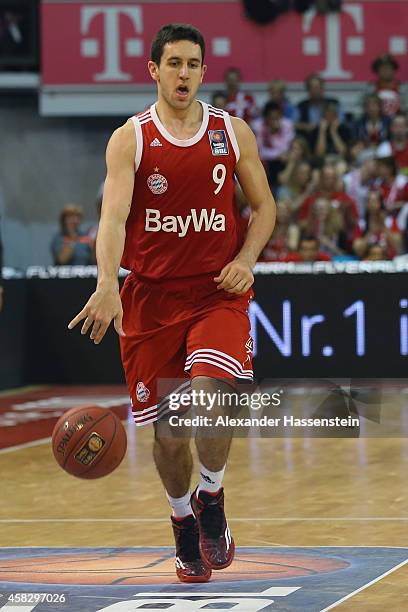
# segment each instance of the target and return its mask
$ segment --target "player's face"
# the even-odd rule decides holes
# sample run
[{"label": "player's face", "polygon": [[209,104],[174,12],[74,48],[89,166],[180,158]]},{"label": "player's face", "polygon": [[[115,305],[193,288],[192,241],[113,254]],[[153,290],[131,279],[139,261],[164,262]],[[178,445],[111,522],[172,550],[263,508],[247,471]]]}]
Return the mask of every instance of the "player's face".
[{"label": "player's face", "polygon": [[171,107],[182,110],[189,107],[195,99],[199,87],[203,79],[206,70],[206,66],[202,64],[202,58],[200,46],[190,41],[185,40],[166,44],[163,50],[163,54],[159,66],[153,62],[149,62],[149,68],[152,78],[158,83],[159,93]]}]

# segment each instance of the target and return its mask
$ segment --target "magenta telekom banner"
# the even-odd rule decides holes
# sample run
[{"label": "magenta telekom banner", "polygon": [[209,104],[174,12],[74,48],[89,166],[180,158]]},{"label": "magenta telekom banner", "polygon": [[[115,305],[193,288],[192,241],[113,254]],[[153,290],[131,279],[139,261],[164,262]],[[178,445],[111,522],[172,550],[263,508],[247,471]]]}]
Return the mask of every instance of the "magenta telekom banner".
[{"label": "magenta telekom banner", "polygon": [[244,17],[241,1],[217,2],[160,2],[153,0],[146,2],[59,2],[51,0],[42,3],[42,77],[44,85],[146,84],[151,82],[146,68],[152,37],[161,26],[170,22],[190,22],[203,31],[208,48],[206,61],[208,65],[207,82],[220,82],[226,67],[233,65],[241,68],[245,82],[261,82],[280,77],[291,82],[302,81],[308,73],[318,71],[329,80],[348,82],[368,81],[373,79],[370,67],[373,58],[380,53],[391,52],[400,64],[399,79],[408,79],[408,2],[388,0],[344,2],[342,14],[318,15],[313,11],[302,15],[288,13],[269,25],[261,27]]}]

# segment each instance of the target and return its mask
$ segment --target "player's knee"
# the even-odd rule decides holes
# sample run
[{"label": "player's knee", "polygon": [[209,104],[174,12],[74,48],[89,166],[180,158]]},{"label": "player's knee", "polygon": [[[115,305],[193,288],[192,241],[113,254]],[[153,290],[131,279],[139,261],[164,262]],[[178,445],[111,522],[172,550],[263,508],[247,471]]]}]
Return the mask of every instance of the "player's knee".
[{"label": "player's knee", "polygon": [[166,457],[170,461],[175,460],[184,454],[189,448],[190,443],[189,438],[176,438],[161,436],[156,434],[154,443],[155,445],[155,451]]}]

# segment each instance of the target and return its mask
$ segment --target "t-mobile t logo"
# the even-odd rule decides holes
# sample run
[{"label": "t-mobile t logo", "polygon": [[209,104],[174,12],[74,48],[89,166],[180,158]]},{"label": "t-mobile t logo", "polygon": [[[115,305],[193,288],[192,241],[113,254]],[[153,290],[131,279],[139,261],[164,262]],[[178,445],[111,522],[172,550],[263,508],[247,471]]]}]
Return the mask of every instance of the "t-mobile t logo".
[{"label": "t-mobile t logo", "polygon": [[303,51],[304,55],[321,55],[323,47],[326,49],[326,67],[320,73],[323,77],[333,79],[350,79],[354,76],[352,72],[344,70],[342,64],[342,27],[344,19],[351,18],[355,28],[355,35],[346,37],[345,42],[346,49],[345,50],[346,54],[352,56],[364,55],[364,18],[363,7],[358,4],[344,5],[341,13],[329,13],[324,18],[318,17],[325,20],[325,35],[326,41],[325,46],[319,37],[310,35],[317,13],[315,10],[308,11],[303,18],[303,31],[305,35],[303,42]]},{"label": "t-mobile t logo", "polygon": [[[125,18],[130,20],[136,34],[142,34],[143,30],[142,11],[141,7],[133,7],[128,5],[108,6],[82,6],[81,13],[81,33],[83,37],[81,44],[81,55],[85,58],[98,58],[104,49],[104,70],[94,75],[95,81],[131,81],[132,75],[121,70],[121,43],[123,36],[121,38],[121,21]],[[143,56],[143,42],[141,38],[133,37],[124,39],[124,52],[126,57],[138,57]],[[103,27],[102,40],[86,36],[89,32],[91,26],[96,19],[102,20]]]}]

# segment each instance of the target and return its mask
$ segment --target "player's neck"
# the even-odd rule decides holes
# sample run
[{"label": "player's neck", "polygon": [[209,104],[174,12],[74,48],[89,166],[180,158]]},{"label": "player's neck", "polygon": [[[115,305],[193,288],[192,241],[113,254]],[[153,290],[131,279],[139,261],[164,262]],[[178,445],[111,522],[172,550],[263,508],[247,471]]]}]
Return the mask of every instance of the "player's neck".
[{"label": "player's neck", "polygon": [[176,109],[168,104],[164,99],[159,97],[158,101],[156,104],[156,111],[160,121],[165,128],[174,134],[186,132],[190,130],[196,130],[201,125],[203,118],[203,109],[201,104],[196,99],[187,109]]}]

